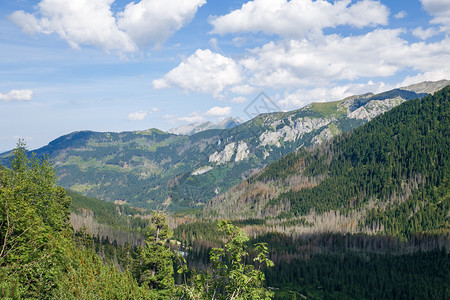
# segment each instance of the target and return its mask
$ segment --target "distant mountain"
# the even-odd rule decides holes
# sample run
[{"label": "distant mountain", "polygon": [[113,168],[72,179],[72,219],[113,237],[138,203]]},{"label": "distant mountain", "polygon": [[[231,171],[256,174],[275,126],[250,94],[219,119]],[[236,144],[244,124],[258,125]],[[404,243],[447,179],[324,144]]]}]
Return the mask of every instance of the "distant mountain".
[{"label": "distant mountain", "polygon": [[[91,197],[95,197],[108,201],[120,200],[139,207],[153,208],[168,205],[170,209],[177,210],[202,205],[217,195],[221,194],[271,163],[291,152],[306,147],[318,145],[341,133],[353,130],[377,116],[408,100],[422,97],[426,94],[419,89],[415,92],[402,89],[396,89],[380,94],[368,94],[350,97],[340,101],[318,103],[314,103],[300,109],[288,112],[273,112],[263,113],[244,123],[229,129],[214,129],[206,130],[190,135],[178,135],[164,132],[157,129],[121,133],[81,131],[65,135],[34,151],[38,156],[47,155],[53,160],[60,185]],[[256,111],[263,112],[260,108],[265,107],[267,103],[254,103]],[[8,163],[7,153],[0,157],[3,164]]]},{"label": "distant mountain", "polygon": [[229,117],[215,124],[211,122],[202,122],[194,123],[173,128],[170,129],[166,132],[179,135],[192,135],[199,132],[207,130],[216,129],[229,129],[233,128],[237,126],[242,122],[237,119]]},{"label": "distant mountain", "polygon": [[448,85],[450,85],[450,80],[448,80],[442,79],[444,80],[436,81],[437,82],[427,81],[415,84],[405,87],[401,88],[401,89],[414,92],[417,93],[424,93],[433,94],[438,91],[442,89],[444,87]]},{"label": "distant mountain", "polygon": [[[349,232],[384,233],[405,238],[417,233],[450,233],[450,85],[442,90],[426,97],[409,101],[381,115],[350,133],[339,136],[313,149],[303,148],[284,157],[222,195],[216,197],[205,207],[204,216],[234,219],[266,219],[266,225],[272,224],[274,230],[292,233]],[[358,116],[367,116],[362,109],[369,113],[380,109],[367,110],[375,100],[370,100],[366,105],[353,109],[350,115],[359,110]],[[337,105],[345,103],[365,102],[374,96],[366,95],[357,99],[345,100]],[[399,92],[395,90],[383,94],[389,98]]]}]

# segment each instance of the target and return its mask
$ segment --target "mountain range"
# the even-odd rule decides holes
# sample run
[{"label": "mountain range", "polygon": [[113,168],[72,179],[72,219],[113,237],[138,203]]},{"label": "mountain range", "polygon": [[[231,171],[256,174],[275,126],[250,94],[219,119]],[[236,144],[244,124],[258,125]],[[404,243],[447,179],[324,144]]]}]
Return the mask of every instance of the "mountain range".
[{"label": "mountain range", "polygon": [[[48,145],[33,151],[38,156],[47,156],[53,161],[58,179],[58,183],[64,187],[92,197],[97,197],[106,201],[126,203],[139,207],[154,208],[166,206],[173,210],[202,206],[216,196],[224,193],[237,184],[289,153],[313,146],[317,146],[340,134],[353,130],[406,101],[423,97],[448,85],[450,81],[443,80],[436,82],[426,82],[377,94],[371,93],[349,97],[339,101],[318,103],[314,103],[300,109],[288,112],[259,111],[261,114],[246,122],[235,126],[237,122],[230,122],[222,124],[223,129],[207,129],[209,125],[193,126],[183,129],[173,129],[170,133],[155,129],[120,133],[83,131],[74,132],[52,141]],[[0,156],[2,165],[8,163],[10,153],[5,153]],[[266,103],[251,103],[256,108],[267,107]]]}]

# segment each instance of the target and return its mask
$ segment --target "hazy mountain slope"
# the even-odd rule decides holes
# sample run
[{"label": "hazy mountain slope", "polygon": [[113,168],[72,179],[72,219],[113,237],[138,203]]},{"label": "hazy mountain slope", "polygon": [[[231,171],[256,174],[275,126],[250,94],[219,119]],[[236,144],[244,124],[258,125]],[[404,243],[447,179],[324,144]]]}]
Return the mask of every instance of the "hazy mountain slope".
[{"label": "hazy mountain slope", "polygon": [[234,118],[227,118],[215,124],[211,122],[203,122],[194,123],[173,128],[170,129],[166,132],[179,135],[190,135],[207,130],[216,129],[229,129],[233,128],[237,126],[242,122]]},{"label": "hazy mountain slope", "polygon": [[416,232],[449,230],[450,200],[450,101],[450,86],[443,90],[425,98],[408,101],[355,130],[352,134],[346,134],[312,150],[301,150],[297,154],[293,153],[270,165],[264,170],[223,195],[217,197],[205,208],[205,215],[210,216],[233,218],[265,218],[277,217],[293,219],[285,222],[283,226],[297,225],[305,231],[385,231],[390,234],[404,236]]},{"label": "hazy mountain slope", "polygon": [[[417,93],[400,89],[396,89],[377,95],[369,94],[347,98],[342,101],[315,103],[295,111],[268,113],[262,114],[247,122],[230,129],[218,130],[207,130],[188,136],[170,134],[156,129],[135,132],[105,133],[82,131],[69,134],[52,141],[49,145],[34,151],[39,155],[48,155],[54,162],[59,184],[65,187],[89,196],[109,201],[121,200],[139,207],[157,207],[163,204],[169,204],[171,209],[182,209],[199,205],[211,199],[272,162],[297,149],[319,144],[339,134],[353,129],[409,99],[424,96],[417,88]],[[8,162],[7,153],[1,156],[3,165]],[[252,103],[256,107],[261,103]]]}]

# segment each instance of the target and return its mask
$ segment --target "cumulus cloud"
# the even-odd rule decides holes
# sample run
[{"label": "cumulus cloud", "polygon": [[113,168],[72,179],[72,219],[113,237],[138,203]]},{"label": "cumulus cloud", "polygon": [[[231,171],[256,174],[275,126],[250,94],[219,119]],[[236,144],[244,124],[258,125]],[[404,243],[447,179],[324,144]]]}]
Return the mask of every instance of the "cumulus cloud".
[{"label": "cumulus cloud", "polygon": [[401,11],[396,14],[394,16],[395,19],[401,19],[406,17],[407,15],[408,14],[404,11]]},{"label": "cumulus cloud", "polygon": [[213,52],[209,49],[203,50],[199,49],[176,67],[170,71],[162,78],[154,80],[152,84],[155,89],[161,89],[171,87],[176,87],[186,92],[198,92],[211,94],[215,97],[222,97],[221,93],[226,87],[240,83],[243,79],[241,75],[241,69],[232,59]]},{"label": "cumulus cloud", "polygon": [[426,40],[431,37],[434,36],[440,32],[435,28],[431,27],[426,29],[424,29],[421,27],[416,27],[412,32],[412,34],[418,38],[423,39],[421,40]]},{"label": "cumulus cloud", "polygon": [[369,80],[366,84],[345,84],[340,86],[324,87],[320,87],[308,89],[299,89],[291,93],[286,93],[278,102],[279,105],[285,109],[297,109],[313,102],[324,102],[340,100],[350,96],[362,94],[369,92],[378,93],[395,88],[382,82],[375,83]]},{"label": "cumulus cloud", "polygon": [[150,114],[159,110],[156,108],[152,108],[152,109],[144,111],[140,111],[132,113],[129,114],[127,118],[128,120],[133,121],[138,121],[143,120]]},{"label": "cumulus cloud", "polygon": [[248,99],[247,98],[242,96],[237,96],[239,97],[235,97],[232,99],[231,100],[232,103],[244,103],[248,101]]},{"label": "cumulus cloud", "polygon": [[168,119],[173,123],[177,121],[180,121],[188,123],[199,123],[206,122],[207,120],[204,114],[199,111],[195,111],[186,116],[181,117],[174,115],[167,115],[164,117]]},{"label": "cumulus cloud", "polygon": [[399,87],[404,86],[415,84],[419,82],[428,81],[436,81],[444,79],[450,80],[450,66],[448,65],[442,69],[431,71],[420,73],[414,76],[409,76],[402,82],[398,85]]},{"label": "cumulus cloud", "polygon": [[111,6],[114,0],[79,0],[75,1],[59,0],[42,0],[37,6],[36,12],[32,14],[22,11],[17,11],[8,17],[25,32],[29,34],[39,33],[50,34],[55,33],[68,42],[72,48],[79,49],[81,45],[88,45],[100,48],[106,51],[116,51],[120,53],[133,52],[138,50],[138,45],[145,49],[151,42],[160,45],[176,31],[192,20],[198,8],[206,2],[205,0],[184,0],[176,1],[154,0],[143,0],[137,3],[132,2],[128,4],[123,12],[119,12],[116,17],[111,10]]},{"label": "cumulus cloud", "polygon": [[446,0],[420,0],[424,8],[428,13],[434,17],[431,21],[432,24],[438,24],[442,26],[441,29],[443,31],[450,31],[450,1]]},{"label": "cumulus cloud", "polygon": [[1,93],[0,94],[0,100],[9,101],[29,101],[32,99],[33,91],[28,89],[16,90],[18,89],[14,89],[5,94]]},{"label": "cumulus cloud", "polygon": [[[271,42],[260,48],[253,49],[251,55],[240,62],[251,73],[250,84],[259,86],[280,87],[293,87],[303,85],[309,86],[325,84],[333,80],[353,80],[360,77],[387,76],[395,74],[399,69],[399,65],[393,58],[395,50],[403,50],[405,41],[398,37],[402,30],[376,30],[365,35],[345,37],[334,35],[325,36],[323,41],[294,40],[284,41],[279,43]],[[389,47],[373,47],[382,44],[389,44]]]},{"label": "cumulus cloud", "polygon": [[324,0],[293,0],[289,1],[285,0],[254,0],[243,4],[241,8],[234,11],[226,15],[212,18],[210,22],[214,28],[211,32],[221,34],[247,32],[263,32],[267,34],[276,34],[289,37],[302,37],[311,32],[320,31],[325,28],[335,27],[341,25],[348,25],[360,28],[367,26],[384,25],[388,23],[389,10],[378,1],[364,0],[353,3],[349,0],[343,0],[332,3]]},{"label": "cumulus cloud", "polygon": [[[279,88],[306,86],[323,86],[341,80],[354,80],[362,78],[383,77],[393,76],[401,70],[409,68],[424,72],[441,69],[446,65],[450,65],[450,39],[445,39],[439,42],[426,44],[422,42],[410,44],[400,37],[402,29],[378,29],[363,35],[344,37],[337,35],[327,35],[320,41],[296,40],[282,41],[277,43],[271,42],[260,48],[254,48],[248,57],[240,61],[249,75],[249,83],[256,86]],[[389,45],[389,47],[379,47],[373,45]]]},{"label": "cumulus cloud", "polygon": [[227,116],[232,113],[232,107],[224,107],[214,106],[205,112],[195,111],[186,116],[167,115],[162,118],[168,119],[171,123],[178,121],[186,122],[190,124],[195,123],[201,123],[205,122],[209,119],[214,118],[218,118]]},{"label": "cumulus cloud", "polygon": [[181,0],[177,1],[155,0],[143,0],[137,3],[131,2],[126,6],[124,11],[118,14],[118,26],[131,37],[133,41],[145,48],[151,43],[161,44],[176,31],[191,21],[194,17],[199,7],[205,4],[207,0]]},{"label": "cumulus cloud", "polygon": [[135,44],[127,34],[119,30],[117,26],[116,21],[110,9],[113,0],[100,0],[96,1],[86,0],[71,1],[61,0],[42,0],[38,5],[38,14],[31,14],[20,11],[16,11],[9,17],[15,24],[22,27],[25,32],[30,33],[39,33],[50,34],[55,33],[68,42],[70,46],[76,49],[80,49],[80,44],[95,46],[107,51],[115,50],[123,52],[131,52],[137,50]]},{"label": "cumulus cloud", "polygon": [[132,121],[141,120],[145,119],[149,113],[146,111],[140,111],[138,112],[130,113],[127,118],[127,119]]},{"label": "cumulus cloud", "polygon": [[232,110],[232,108],[230,107],[222,107],[216,106],[214,107],[213,107],[206,112],[205,115],[210,116],[226,116],[231,114]]},{"label": "cumulus cloud", "polygon": [[302,107],[310,103],[315,102],[320,102],[337,100],[342,99],[346,97],[351,95],[348,91],[348,86],[344,86],[340,87],[336,87],[332,88],[328,87],[322,87],[310,89],[299,89],[292,93],[286,93],[283,97],[278,103],[282,108],[287,109],[293,109]]},{"label": "cumulus cloud", "polygon": [[248,84],[242,84],[244,85],[239,85],[231,87],[230,89],[233,93],[247,95],[255,93],[257,90],[257,88]]}]

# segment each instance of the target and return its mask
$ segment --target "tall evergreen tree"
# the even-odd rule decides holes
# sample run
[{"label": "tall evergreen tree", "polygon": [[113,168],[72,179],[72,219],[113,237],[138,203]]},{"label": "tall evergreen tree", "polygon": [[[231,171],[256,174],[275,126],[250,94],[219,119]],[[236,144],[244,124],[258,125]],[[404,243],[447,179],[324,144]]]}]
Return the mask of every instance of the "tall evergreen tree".
[{"label": "tall evergreen tree", "polygon": [[146,286],[150,289],[158,292],[159,297],[170,297],[174,292],[175,288],[173,264],[173,254],[168,245],[169,240],[172,236],[172,231],[170,230],[166,221],[166,216],[164,213],[155,211],[150,219],[151,223],[146,233],[146,245],[140,248],[138,260],[135,265],[134,272],[137,279],[140,284]]}]

